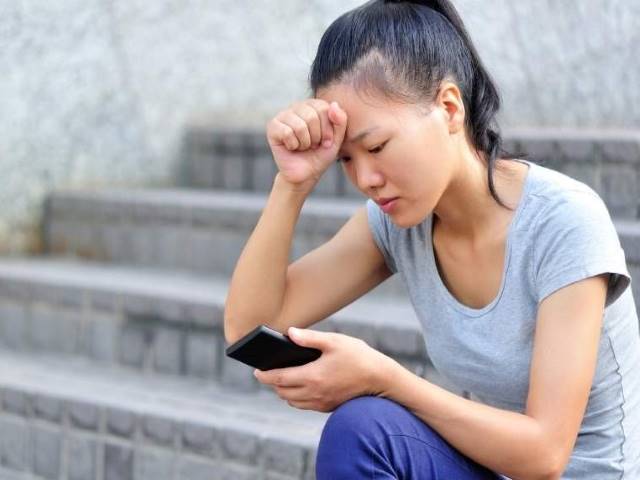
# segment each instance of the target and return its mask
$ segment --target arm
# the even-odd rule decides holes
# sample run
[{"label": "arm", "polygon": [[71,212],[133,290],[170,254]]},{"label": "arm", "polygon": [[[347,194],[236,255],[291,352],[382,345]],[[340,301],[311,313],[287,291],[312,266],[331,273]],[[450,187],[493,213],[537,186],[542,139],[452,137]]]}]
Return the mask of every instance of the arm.
[{"label": "arm", "polygon": [[262,323],[269,325],[272,320],[276,318],[282,308],[290,250],[295,227],[308,192],[295,190],[291,185],[281,180],[281,175],[277,174],[266,205],[256,226],[245,246],[233,273],[225,303],[224,320],[225,337],[231,342]]},{"label": "arm", "polygon": [[[334,161],[346,133],[347,115],[336,102],[328,103],[317,98],[293,103],[289,108],[282,111],[267,123],[267,139],[279,171],[275,177],[273,187],[258,223],[244,248],[233,273],[224,307],[224,334],[227,342],[234,342],[262,322],[280,331],[284,322],[280,319],[283,309],[295,316],[299,311],[289,308],[292,279],[297,280],[300,275],[317,274],[316,262],[318,257],[335,257],[334,253],[344,254],[344,249],[331,246],[319,249],[295,263],[296,268],[289,269],[289,257],[294,230],[304,202],[322,175]],[[294,290],[294,300],[308,296],[308,287],[300,289],[296,286]],[[305,321],[317,321],[317,311],[307,315]],[[318,281],[327,280],[332,274],[332,270]],[[371,271],[371,268],[360,268],[359,273]],[[334,301],[325,311],[339,302]]]},{"label": "arm", "polygon": [[234,273],[225,308],[225,337],[230,344],[262,322],[283,333],[291,326],[306,328],[331,315],[372,289],[392,275],[370,232],[366,206],[358,209],[330,240],[287,266],[294,221],[289,217],[298,215],[299,208],[288,205],[286,190],[283,200],[276,188],[253,234],[242,255]]},{"label": "arm", "polygon": [[382,381],[382,395],[402,404],[437,431],[452,445],[464,454],[477,462],[514,479],[558,479],[564,470],[574,446],[587,403],[595,370],[608,276],[601,275],[576,282],[557,291],[543,300],[539,306],[530,376],[530,386],[526,409],[523,414],[492,407],[460,397],[419,378],[395,362],[389,362]]}]

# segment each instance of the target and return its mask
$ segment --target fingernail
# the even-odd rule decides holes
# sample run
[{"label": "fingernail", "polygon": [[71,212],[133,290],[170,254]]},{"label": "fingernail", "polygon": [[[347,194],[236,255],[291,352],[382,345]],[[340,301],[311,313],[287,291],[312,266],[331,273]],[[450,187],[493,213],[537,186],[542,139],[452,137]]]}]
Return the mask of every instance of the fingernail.
[{"label": "fingernail", "polygon": [[332,140],[326,140],[321,144],[326,148],[328,148],[332,146],[333,144]]}]

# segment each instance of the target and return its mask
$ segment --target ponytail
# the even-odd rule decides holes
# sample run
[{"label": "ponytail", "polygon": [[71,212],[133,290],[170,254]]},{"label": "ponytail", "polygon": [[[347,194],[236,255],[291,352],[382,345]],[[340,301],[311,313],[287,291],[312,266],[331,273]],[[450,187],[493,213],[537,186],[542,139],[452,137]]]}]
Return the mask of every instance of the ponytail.
[{"label": "ponytail", "polygon": [[[471,91],[471,97],[468,101],[469,112],[466,123],[472,133],[474,144],[477,150],[485,152],[489,172],[488,179],[490,190],[494,191],[493,177],[491,173],[499,156],[507,153],[502,148],[502,139],[499,127],[495,118],[501,106],[500,96],[493,80],[484,65],[466,29],[460,16],[450,0],[425,0],[415,2],[426,6],[434,10],[446,18],[455,29],[465,44],[473,61],[474,73],[474,82]],[[497,197],[497,202],[506,207]]]}]

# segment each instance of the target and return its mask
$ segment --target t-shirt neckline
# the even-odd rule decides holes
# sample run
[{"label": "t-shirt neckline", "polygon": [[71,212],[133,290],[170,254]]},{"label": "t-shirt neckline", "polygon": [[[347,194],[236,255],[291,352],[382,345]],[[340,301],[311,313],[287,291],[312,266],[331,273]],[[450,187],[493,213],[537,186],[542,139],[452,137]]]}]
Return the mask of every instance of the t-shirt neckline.
[{"label": "t-shirt neckline", "polygon": [[479,309],[470,307],[458,301],[448,289],[444,283],[438,270],[433,245],[433,233],[432,229],[433,221],[433,214],[429,215],[429,220],[427,225],[427,229],[429,240],[429,260],[435,274],[437,287],[441,294],[453,308],[470,317],[476,317],[481,316],[491,311],[498,303],[504,291],[507,276],[509,269],[511,254],[512,236],[525,205],[527,201],[532,181],[531,177],[536,165],[524,159],[515,160],[527,164],[529,167],[524,182],[523,190],[511,222],[508,229],[506,238],[505,253],[501,282],[497,295],[490,303]]}]

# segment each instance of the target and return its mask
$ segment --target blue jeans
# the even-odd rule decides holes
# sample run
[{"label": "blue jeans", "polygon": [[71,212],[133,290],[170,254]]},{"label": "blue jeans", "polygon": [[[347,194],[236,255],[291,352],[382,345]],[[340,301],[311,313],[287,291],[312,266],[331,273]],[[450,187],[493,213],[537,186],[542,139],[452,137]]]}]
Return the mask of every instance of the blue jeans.
[{"label": "blue jeans", "polygon": [[369,479],[386,480],[391,479],[418,480],[497,480],[501,477],[466,457],[449,444],[434,430],[402,405],[383,397],[361,396],[352,399],[339,406],[329,417],[322,432],[316,459],[316,480],[350,480]]}]

